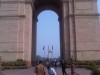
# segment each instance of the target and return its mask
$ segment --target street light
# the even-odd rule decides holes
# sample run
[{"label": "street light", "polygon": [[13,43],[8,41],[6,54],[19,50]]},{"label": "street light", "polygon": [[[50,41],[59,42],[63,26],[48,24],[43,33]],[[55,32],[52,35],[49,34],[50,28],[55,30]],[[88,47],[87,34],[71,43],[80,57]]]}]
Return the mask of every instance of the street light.
[{"label": "street light", "polygon": [[43,46],[44,56],[44,60],[45,58],[45,46]]}]

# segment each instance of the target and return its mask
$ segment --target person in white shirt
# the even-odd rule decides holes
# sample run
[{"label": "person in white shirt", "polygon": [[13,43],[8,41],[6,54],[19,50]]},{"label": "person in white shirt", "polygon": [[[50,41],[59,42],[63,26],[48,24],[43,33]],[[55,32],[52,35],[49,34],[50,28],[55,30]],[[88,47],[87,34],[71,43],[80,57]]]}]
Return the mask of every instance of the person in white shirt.
[{"label": "person in white shirt", "polygon": [[47,66],[48,71],[48,75],[57,75],[55,69],[49,66]]}]

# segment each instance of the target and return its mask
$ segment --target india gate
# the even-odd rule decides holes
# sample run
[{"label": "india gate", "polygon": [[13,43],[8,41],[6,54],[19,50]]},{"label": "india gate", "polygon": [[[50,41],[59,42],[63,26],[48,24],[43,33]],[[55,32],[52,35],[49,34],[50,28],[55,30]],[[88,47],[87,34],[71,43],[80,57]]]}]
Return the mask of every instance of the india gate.
[{"label": "india gate", "polygon": [[3,61],[13,61],[18,59],[22,59],[27,61],[30,66],[34,60],[35,62],[36,58],[36,34],[37,24],[38,20],[37,17],[42,11],[47,10],[51,10],[58,14],[59,19],[60,33],[60,47],[61,59],[67,60],[71,57],[73,56],[75,59],[80,60],[100,60],[100,28],[99,15],[98,11],[97,0],[0,0],[0,55]]}]

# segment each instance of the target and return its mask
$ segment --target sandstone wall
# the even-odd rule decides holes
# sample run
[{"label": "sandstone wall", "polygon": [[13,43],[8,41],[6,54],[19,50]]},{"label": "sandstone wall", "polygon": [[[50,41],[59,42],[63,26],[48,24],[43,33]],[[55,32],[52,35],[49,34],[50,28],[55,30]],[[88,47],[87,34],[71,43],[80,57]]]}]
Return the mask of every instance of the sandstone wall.
[{"label": "sandstone wall", "polygon": [[25,1],[26,0],[1,0],[0,5],[0,55],[4,61],[9,61],[19,59],[24,59],[28,61],[31,61],[31,57],[29,55],[31,51],[31,39],[32,29],[31,31],[32,27],[32,10],[31,5],[29,0]]},{"label": "sandstone wall", "polygon": [[100,26],[99,21],[97,2],[98,1],[95,0],[91,1],[79,1],[75,2],[75,13],[77,16],[76,15],[75,20],[76,36],[76,42],[77,58],[80,60],[100,60]]}]

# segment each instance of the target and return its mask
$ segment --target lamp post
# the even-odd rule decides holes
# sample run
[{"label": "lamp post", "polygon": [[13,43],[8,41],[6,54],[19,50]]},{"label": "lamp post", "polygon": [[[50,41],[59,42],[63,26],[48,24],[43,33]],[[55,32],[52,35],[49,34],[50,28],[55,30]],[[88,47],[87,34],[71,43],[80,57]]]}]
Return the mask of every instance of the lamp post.
[{"label": "lamp post", "polygon": [[43,46],[43,49],[44,53],[43,51],[44,55],[44,61],[45,59],[45,46]]}]

